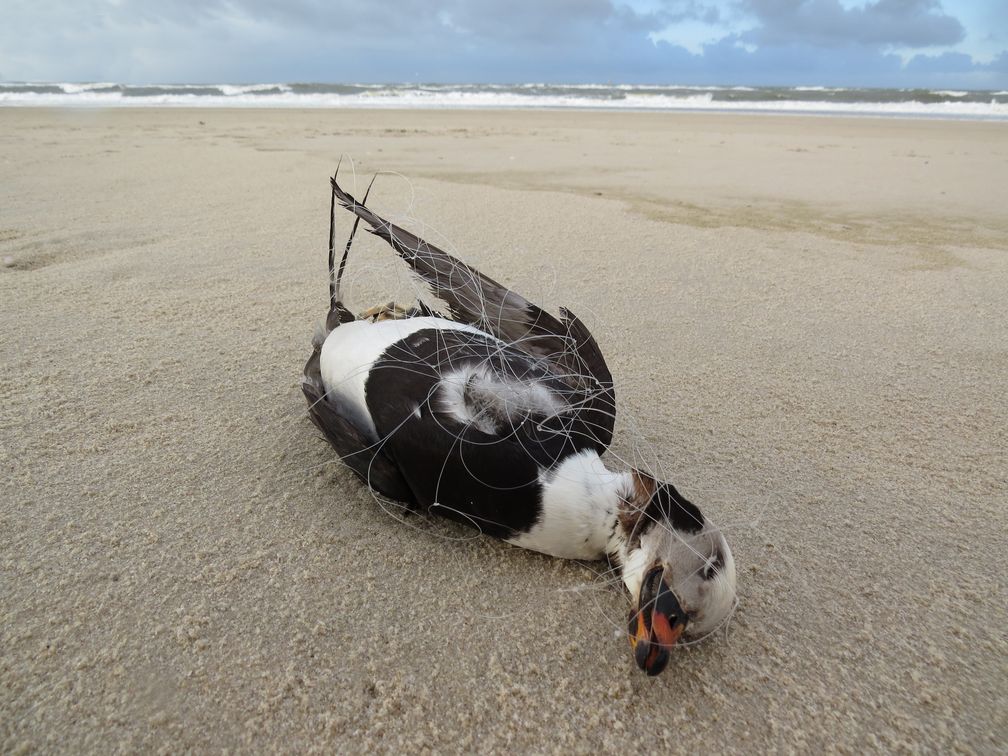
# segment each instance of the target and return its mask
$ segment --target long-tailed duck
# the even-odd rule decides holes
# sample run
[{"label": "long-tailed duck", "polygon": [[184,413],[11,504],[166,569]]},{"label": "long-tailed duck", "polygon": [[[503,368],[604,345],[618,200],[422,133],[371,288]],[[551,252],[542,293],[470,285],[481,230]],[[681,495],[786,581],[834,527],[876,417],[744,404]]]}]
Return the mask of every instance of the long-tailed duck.
[{"label": "long-tailed duck", "polygon": [[[339,186],[335,174],[331,180],[329,267],[330,310],[305,367],[302,384],[311,417],[342,460],[374,491],[409,507],[455,519],[515,545],[563,558],[608,560],[616,566],[635,605],[630,614],[628,632],[636,663],[651,676],[661,672],[679,638],[705,636],[727,620],[736,602],[735,562],[724,536],[671,483],[659,482],[642,470],[610,471],[600,458],[612,441],[616,407],[613,379],[594,337],[577,317],[561,307],[559,319],[438,248],[375,214]],[[448,307],[447,317],[419,301],[408,309],[390,303],[356,316],[344,305],[339,284],[358,222],[386,241]],[[336,202],[357,217],[335,274],[334,219]]]}]

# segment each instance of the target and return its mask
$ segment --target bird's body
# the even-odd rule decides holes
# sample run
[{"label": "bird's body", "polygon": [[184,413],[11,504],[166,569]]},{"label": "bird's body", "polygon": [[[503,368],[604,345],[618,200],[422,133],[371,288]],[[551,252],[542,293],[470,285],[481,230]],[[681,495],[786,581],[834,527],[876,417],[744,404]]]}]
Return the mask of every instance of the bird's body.
[{"label": "bird's body", "polygon": [[[302,384],[311,416],[342,459],[375,491],[415,509],[452,518],[516,545],[560,557],[588,559],[606,558],[622,567],[623,582],[642,605],[631,618],[631,638],[639,665],[653,675],[664,667],[668,650],[688,622],[701,629],[721,622],[734,602],[734,566],[724,538],[670,484],[661,484],[639,471],[610,471],[601,459],[611,442],[616,408],[612,377],[595,340],[579,319],[563,309],[559,320],[456,259],[378,216],[341,189],[333,178],[333,198],[371,226],[448,305],[452,317],[439,316],[420,303],[409,311],[395,306],[374,309],[370,317],[356,318],[341,302],[330,234],[330,311],[305,370]],[[694,605],[686,610],[668,581],[677,559],[680,591]]]},{"label": "bird's body", "polygon": [[320,353],[320,374],[329,400],[338,402],[374,444],[373,453],[395,461],[404,484],[413,495],[412,505],[469,523],[480,530],[523,547],[566,558],[600,559],[612,550],[620,491],[631,489],[629,474],[608,472],[591,444],[572,435],[563,383],[535,360],[479,329],[444,318],[419,316],[400,320],[356,320],[330,332]]}]

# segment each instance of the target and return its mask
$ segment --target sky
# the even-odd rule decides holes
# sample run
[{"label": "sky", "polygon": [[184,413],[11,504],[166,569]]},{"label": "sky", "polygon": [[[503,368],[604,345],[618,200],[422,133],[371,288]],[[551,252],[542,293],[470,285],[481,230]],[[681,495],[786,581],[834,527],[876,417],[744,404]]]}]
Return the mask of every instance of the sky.
[{"label": "sky", "polygon": [[285,0],[0,0],[0,80],[21,81],[155,83],[354,82],[514,82],[849,86],[1008,89],[1008,0]]}]

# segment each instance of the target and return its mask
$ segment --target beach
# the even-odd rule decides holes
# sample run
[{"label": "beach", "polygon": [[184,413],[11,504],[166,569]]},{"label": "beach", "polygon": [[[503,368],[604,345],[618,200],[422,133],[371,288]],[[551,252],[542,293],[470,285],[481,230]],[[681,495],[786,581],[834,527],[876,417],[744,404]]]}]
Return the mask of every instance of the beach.
[{"label": "beach", "polygon": [[[351,751],[518,752],[1001,751],[1008,739],[1008,549],[1008,306],[1008,127],[994,122],[764,115],[526,110],[66,109],[0,109],[1,491],[0,508],[0,750],[7,752]],[[384,507],[343,467],[308,420],[299,380],[315,324],[325,315],[329,178],[342,155],[341,177],[360,194],[379,170],[368,205],[554,311],[566,305],[591,325],[614,375],[620,412],[610,464],[659,470],[727,532],[738,568],[740,606],[725,632],[675,654],[662,677],[648,679],[635,667],[626,638],[627,597],[603,577],[604,564],[561,561],[481,537],[457,525]],[[345,294],[355,309],[413,296],[418,287],[382,241],[362,232],[349,261]],[[338,217],[337,245],[351,230],[346,215]]]}]

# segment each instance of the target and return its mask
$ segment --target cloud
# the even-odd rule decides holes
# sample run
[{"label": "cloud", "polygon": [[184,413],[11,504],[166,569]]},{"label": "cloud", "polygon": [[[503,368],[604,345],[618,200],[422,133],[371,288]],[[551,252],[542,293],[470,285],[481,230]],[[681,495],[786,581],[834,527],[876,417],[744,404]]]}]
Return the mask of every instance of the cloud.
[{"label": "cloud", "polygon": [[917,54],[907,62],[905,69],[909,75],[923,75],[935,77],[940,81],[944,81],[950,77],[958,77],[967,87],[971,81],[977,88],[986,88],[1003,87],[1008,84],[1008,51],[1004,51],[988,63],[978,63],[971,56],[956,52],[946,52],[939,55]]},{"label": "cloud", "polygon": [[989,70],[1005,74],[1008,74],[1008,51],[1002,51],[987,67]]},{"label": "cloud", "polygon": [[[942,86],[1006,87],[1008,56],[982,66],[961,51],[914,57],[906,67],[893,48],[930,51],[963,38],[963,24],[943,11],[935,0],[879,0],[848,9],[837,0],[507,0],[386,0],[380,3],[355,0],[174,0],[10,0],[0,30],[0,77],[23,80],[157,82],[239,82],[262,81],[622,82],[704,84],[817,84],[845,86],[925,86],[939,80]],[[702,27],[705,36],[676,44],[670,30],[691,25]]]},{"label": "cloud", "polygon": [[965,73],[973,71],[976,66],[971,56],[962,53],[952,52],[946,52],[940,55],[917,54],[907,62],[906,71],[913,73],[936,73],[940,74],[955,73]]},{"label": "cloud", "polygon": [[754,16],[759,25],[741,35],[744,40],[753,44],[775,46],[797,44],[833,47],[851,45],[916,48],[953,45],[965,39],[965,29],[957,19],[943,12],[937,0],[879,0],[855,7],[846,7],[837,0],[742,0],[742,7]]},{"label": "cloud", "polygon": [[716,18],[717,8],[697,0],[664,0],[644,11],[614,0],[387,0],[380,2],[297,0],[178,0],[169,3],[150,0],[16,0],[0,31],[0,71],[26,78],[63,79],[108,79],[134,81],[314,79],[372,81],[433,80],[576,80],[601,76],[641,75],[642,68],[655,63],[649,33],[688,17]]}]

